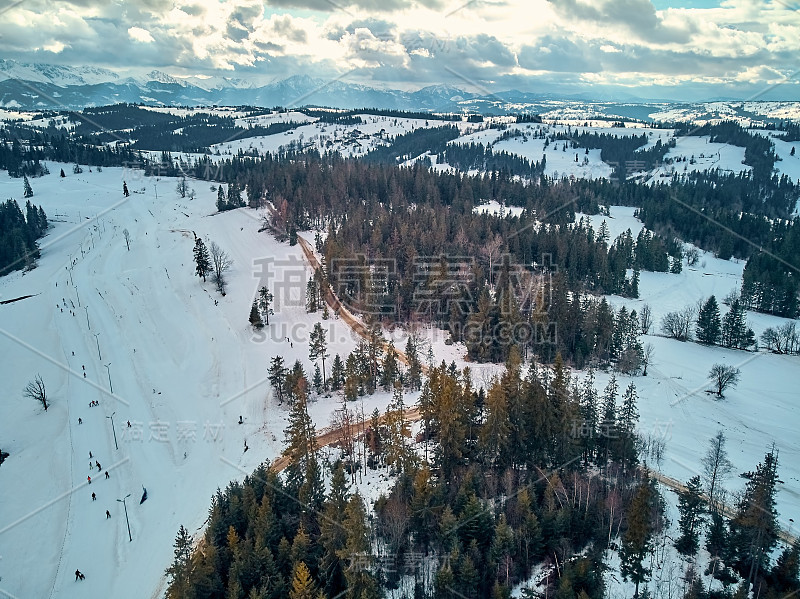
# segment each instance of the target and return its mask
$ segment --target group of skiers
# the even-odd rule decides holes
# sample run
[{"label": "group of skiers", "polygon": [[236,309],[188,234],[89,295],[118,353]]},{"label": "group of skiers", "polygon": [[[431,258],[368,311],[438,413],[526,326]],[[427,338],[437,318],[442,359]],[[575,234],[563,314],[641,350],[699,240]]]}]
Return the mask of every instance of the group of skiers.
[{"label": "group of skiers", "polygon": [[[94,459],[93,453],[89,450],[89,467],[91,471],[95,468],[99,471],[103,470],[98,460]],[[76,581],[80,580],[84,580],[85,577],[77,568],[75,572],[76,577]],[[91,492],[91,497],[92,501],[96,501],[97,497],[95,492]],[[92,483],[91,475],[87,475],[87,485]],[[111,517],[110,511],[106,509],[106,519],[110,519]],[[110,478],[109,471],[104,472],[106,480]]]}]

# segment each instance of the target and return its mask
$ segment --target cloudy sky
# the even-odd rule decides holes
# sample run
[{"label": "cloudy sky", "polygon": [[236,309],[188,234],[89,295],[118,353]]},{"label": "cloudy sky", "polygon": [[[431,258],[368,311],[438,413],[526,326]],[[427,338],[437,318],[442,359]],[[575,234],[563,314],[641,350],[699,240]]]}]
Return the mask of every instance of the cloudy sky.
[{"label": "cloudy sky", "polygon": [[158,69],[177,76],[199,75],[243,78],[263,83],[300,74],[371,85],[410,89],[443,82],[478,94],[513,89],[566,94],[571,93],[694,100],[719,98],[800,99],[800,4],[793,0],[385,0],[24,0],[0,5],[0,57],[21,61],[102,67],[133,74]]}]

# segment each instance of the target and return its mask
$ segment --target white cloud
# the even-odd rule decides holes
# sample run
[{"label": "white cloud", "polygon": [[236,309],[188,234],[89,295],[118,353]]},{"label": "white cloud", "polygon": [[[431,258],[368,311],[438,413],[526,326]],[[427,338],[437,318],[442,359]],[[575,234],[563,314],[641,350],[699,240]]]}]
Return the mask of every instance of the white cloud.
[{"label": "white cloud", "polygon": [[135,41],[143,43],[151,43],[155,41],[150,32],[145,29],[139,27],[133,26],[128,29],[128,33],[129,37]]},{"label": "white cloud", "polygon": [[[172,4],[147,0],[128,0],[124,4],[102,0],[27,0],[0,19],[0,55],[28,62],[55,60],[68,64],[92,64],[119,69],[155,67],[170,73],[243,76],[264,81],[299,73],[333,77],[358,69],[349,79],[365,83],[386,82],[408,88],[433,83],[462,84],[466,80],[498,90],[514,87],[531,90],[565,81],[643,88],[657,83],[679,86],[687,82],[707,84],[710,95],[717,95],[710,85],[718,83],[762,85],[794,71],[800,51],[800,13],[771,0],[720,0],[717,8],[701,9],[675,7],[657,11],[650,0],[484,0],[467,4],[465,0],[343,0],[344,11],[325,0],[221,0],[177,0]],[[121,40],[116,44],[102,43],[109,39]]]}]

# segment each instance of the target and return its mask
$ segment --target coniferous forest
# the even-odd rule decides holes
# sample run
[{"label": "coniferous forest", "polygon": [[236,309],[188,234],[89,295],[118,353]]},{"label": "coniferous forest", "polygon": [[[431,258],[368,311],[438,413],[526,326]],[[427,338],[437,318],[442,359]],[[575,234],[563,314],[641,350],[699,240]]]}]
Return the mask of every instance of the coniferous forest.
[{"label": "coniferous forest", "polygon": [[37,242],[46,232],[48,225],[46,214],[42,208],[36,206],[27,199],[24,213],[15,200],[11,199],[0,204],[0,276],[15,270],[34,268],[35,261],[39,256],[39,248]]},{"label": "coniferous forest", "polygon": [[[377,598],[398,587],[409,597],[509,597],[512,586],[527,580],[536,566],[543,566],[535,591],[525,597],[604,598],[608,549],[619,552],[621,576],[636,588],[645,587],[667,544],[702,568],[700,533],[705,530],[706,572],[726,590],[707,593],[696,571],[683,582],[685,598],[745,597],[748,588],[759,586],[765,597],[779,597],[798,586],[798,547],[785,548],[774,561],[767,556],[777,547],[778,527],[774,504],[779,458],[773,449],[747,478],[744,492],[723,519],[722,471],[727,461],[722,433],[709,441],[704,482],[695,476],[679,494],[679,538],[668,537],[664,501],[642,462],[653,454],[636,432],[638,394],[633,382],[622,391],[614,378],[598,393],[591,369],[583,380],[573,379],[558,355],[552,367],[522,366],[519,350],[511,350],[504,373],[485,390],[476,389],[469,370],[443,364],[429,368],[419,399],[422,428],[415,438],[409,438],[404,393],[414,385],[401,369],[392,371],[386,382],[394,396],[384,416],[377,412],[360,423],[343,402],[341,421],[353,421],[354,436],[346,429],[332,459],[319,454],[307,407],[311,388],[304,374],[288,377],[289,423],[285,431],[286,456],[292,460],[281,477],[266,462],[250,476],[213,495],[206,531],[196,549],[183,526],[176,534],[174,563],[168,569],[170,598]],[[394,476],[391,488],[369,507],[353,487],[370,470],[384,471]]]}]

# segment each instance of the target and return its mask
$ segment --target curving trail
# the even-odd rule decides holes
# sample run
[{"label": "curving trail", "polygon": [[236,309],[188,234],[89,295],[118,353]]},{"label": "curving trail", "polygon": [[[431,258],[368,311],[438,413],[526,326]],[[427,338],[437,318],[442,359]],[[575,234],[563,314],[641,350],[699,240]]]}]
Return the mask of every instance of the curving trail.
[{"label": "curving trail", "polygon": [[[351,330],[364,339],[369,341],[369,329],[348,310],[339,300],[330,288],[326,288],[323,293],[326,302],[334,313],[338,312],[339,318],[349,326]],[[316,441],[319,448],[329,446],[339,441],[345,434],[345,427],[339,427],[334,429],[329,429],[317,435]],[[313,270],[317,270],[321,267],[309,243],[298,235],[298,241],[306,258]],[[291,458],[284,453],[271,464],[271,470],[275,472],[282,472],[291,462]],[[408,408],[405,412],[405,420],[410,423],[417,422],[423,418],[418,406]],[[407,365],[409,360],[402,351],[395,349],[399,360]],[[428,369],[423,363],[422,368],[423,372],[427,375]],[[388,349],[388,344],[383,341],[382,346],[384,350]],[[350,427],[355,430],[358,435],[357,427]],[[382,423],[385,419],[385,414],[381,418]]]}]

